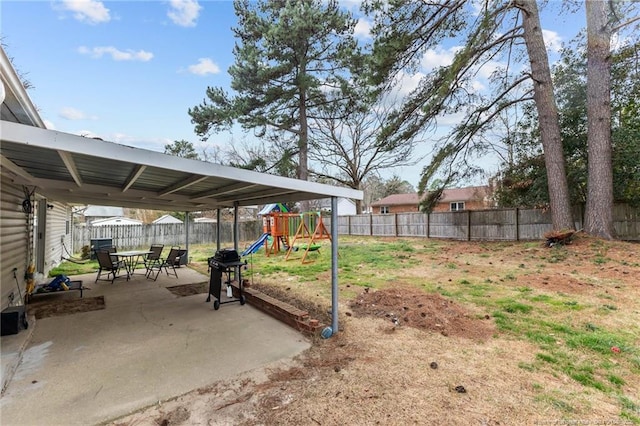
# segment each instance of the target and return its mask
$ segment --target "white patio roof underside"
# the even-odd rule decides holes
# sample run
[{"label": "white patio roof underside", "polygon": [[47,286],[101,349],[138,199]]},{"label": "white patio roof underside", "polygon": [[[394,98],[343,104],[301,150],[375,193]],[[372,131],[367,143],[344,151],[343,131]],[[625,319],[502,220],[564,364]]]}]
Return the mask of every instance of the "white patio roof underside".
[{"label": "white patio roof underside", "polygon": [[195,160],[186,159],[161,153],[2,120],[0,133],[1,147],[1,162],[4,178],[10,177],[15,183],[37,187],[37,192],[52,200],[76,204],[94,204],[177,211],[193,211],[281,202],[290,202],[335,197],[363,199],[361,191],[276,176]]}]

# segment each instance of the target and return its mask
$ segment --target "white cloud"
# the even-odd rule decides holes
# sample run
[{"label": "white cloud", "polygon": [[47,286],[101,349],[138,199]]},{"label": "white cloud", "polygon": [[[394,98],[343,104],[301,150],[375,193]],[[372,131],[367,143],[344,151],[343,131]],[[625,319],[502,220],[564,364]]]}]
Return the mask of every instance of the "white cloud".
[{"label": "white cloud", "polygon": [[461,46],[454,46],[446,50],[440,48],[432,49],[428,49],[425,53],[422,59],[421,64],[425,71],[429,71],[439,67],[451,65],[453,63],[453,59],[456,52],[462,48]]},{"label": "white cloud", "polygon": [[354,30],[354,34],[356,37],[363,38],[371,38],[371,24],[368,20],[364,19],[366,18],[360,17],[357,22]]},{"label": "white cloud", "polygon": [[78,47],[78,52],[85,55],[89,55],[95,58],[99,58],[106,54],[110,55],[114,61],[140,61],[145,62],[150,60],[154,57],[153,53],[142,50],[136,52],[130,49],[123,51],[111,46],[89,48],[84,46]]},{"label": "white cloud", "polygon": [[62,118],[69,120],[85,120],[90,119],[95,121],[96,117],[91,117],[85,114],[84,112],[72,107],[63,107],[60,111],[58,115]]},{"label": "white cloud", "polygon": [[73,12],[73,17],[80,22],[85,22],[93,25],[111,21],[110,12],[101,1],[91,0],[63,0],[61,4],[61,9]]},{"label": "white cloud", "polygon": [[562,46],[562,37],[556,32],[551,30],[547,30],[543,29],[542,31],[545,44],[546,48],[550,51],[555,52],[559,52]]},{"label": "white cloud", "polygon": [[196,21],[202,8],[198,3],[197,0],[170,0],[170,8],[166,15],[173,21],[174,24],[185,27],[191,27],[196,25]]},{"label": "white cloud", "polygon": [[212,61],[211,59],[207,58],[199,58],[198,63],[188,67],[188,71],[193,74],[200,75],[215,74],[219,74],[220,70],[219,66]]}]

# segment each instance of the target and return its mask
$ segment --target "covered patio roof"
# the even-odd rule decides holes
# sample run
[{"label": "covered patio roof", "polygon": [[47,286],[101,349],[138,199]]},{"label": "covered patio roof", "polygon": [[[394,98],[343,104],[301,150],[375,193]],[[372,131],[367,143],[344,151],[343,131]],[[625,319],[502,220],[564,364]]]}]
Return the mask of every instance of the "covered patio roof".
[{"label": "covered patio roof", "polygon": [[9,172],[14,182],[37,187],[39,193],[51,199],[74,204],[94,204],[180,211],[193,211],[279,202],[289,202],[336,197],[363,199],[362,191],[271,175],[195,160],[187,159],[86,137],[10,122],[3,120],[1,134],[1,165],[5,173]]}]

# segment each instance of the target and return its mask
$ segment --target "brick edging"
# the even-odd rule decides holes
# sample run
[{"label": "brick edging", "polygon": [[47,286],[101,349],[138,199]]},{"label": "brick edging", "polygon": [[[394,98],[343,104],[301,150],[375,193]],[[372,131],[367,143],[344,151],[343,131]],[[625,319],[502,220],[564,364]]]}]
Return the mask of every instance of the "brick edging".
[{"label": "brick edging", "polygon": [[[319,335],[325,325],[314,319],[310,318],[308,312],[297,308],[285,302],[279,300],[252,288],[245,287],[242,292],[248,303],[273,317],[303,333],[309,335]],[[233,282],[232,285],[234,297],[239,297],[239,291],[237,282]]]}]

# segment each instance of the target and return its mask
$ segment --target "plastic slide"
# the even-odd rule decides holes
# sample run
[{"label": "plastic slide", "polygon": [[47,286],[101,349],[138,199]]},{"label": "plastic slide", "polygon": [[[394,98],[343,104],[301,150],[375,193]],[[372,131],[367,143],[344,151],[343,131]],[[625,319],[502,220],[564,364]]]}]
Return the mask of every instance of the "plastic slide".
[{"label": "plastic slide", "polygon": [[264,241],[271,235],[268,233],[264,233],[242,253],[243,257],[249,254],[255,253],[256,252],[261,248],[264,243]]}]

